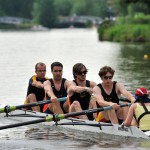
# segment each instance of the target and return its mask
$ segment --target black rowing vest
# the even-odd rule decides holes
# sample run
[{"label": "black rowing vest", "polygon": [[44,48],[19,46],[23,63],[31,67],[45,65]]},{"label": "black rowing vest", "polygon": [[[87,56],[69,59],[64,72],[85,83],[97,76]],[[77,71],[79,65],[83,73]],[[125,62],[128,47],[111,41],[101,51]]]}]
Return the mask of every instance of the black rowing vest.
[{"label": "black rowing vest", "polygon": [[[70,98],[70,104],[72,104],[75,100],[79,102],[81,106],[82,110],[87,110],[89,107],[90,100],[91,96],[88,92],[84,91],[85,92],[77,93],[75,92]],[[88,80],[86,80],[86,87],[90,87],[90,81]],[[73,80],[76,84],[78,86],[77,82],[74,80]]]},{"label": "black rowing vest", "polygon": [[111,93],[108,95],[103,88],[101,84],[96,85],[101,89],[101,93],[105,101],[116,103],[118,104],[119,103],[119,99],[117,95],[115,86],[117,82],[115,80],[113,83],[113,87]]},{"label": "black rowing vest", "polygon": [[[61,86],[59,91],[56,89],[54,84],[53,79],[49,79],[49,80],[51,84],[51,86],[56,97],[58,98],[67,97],[67,89],[65,89],[64,85],[66,80],[64,77],[62,80]],[[49,98],[49,97],[48,96],[48,98]]]}]

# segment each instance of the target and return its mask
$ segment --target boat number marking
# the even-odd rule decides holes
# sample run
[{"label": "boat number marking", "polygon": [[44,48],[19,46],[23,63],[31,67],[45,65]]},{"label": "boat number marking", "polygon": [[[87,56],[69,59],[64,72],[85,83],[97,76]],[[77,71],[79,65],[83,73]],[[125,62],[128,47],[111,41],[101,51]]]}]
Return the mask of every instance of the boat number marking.
[{"label": "boat number marking", "polygon": [[119,127],[118,128],[119,131],[124,131],[128,132],[128,128],[123,127],[125,128]]}]

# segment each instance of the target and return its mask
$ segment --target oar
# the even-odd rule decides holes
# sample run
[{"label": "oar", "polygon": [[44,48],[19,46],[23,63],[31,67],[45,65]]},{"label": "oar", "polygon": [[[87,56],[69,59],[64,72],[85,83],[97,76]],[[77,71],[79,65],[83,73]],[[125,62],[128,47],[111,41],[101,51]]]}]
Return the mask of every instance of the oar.
[{"label": "oar", "polygon": [[81,125],[92,126],[96,127],[107,126],[113,126],[113,124],[109,123],[93,123],[79,122],[67,122],[65,123],[57,123],[57,127],[59,125]]},{"label": "oar", "polygon": [[[52,116],[48,116],[44,118],[39,119],[31,121],[24,122],[10,125],[1,126],[0,129],[0,130],[5,129],[17,127],[27,125],[39,123],[43,122],[47,122],[54,121],[56,122],[62,119],[64,119],[70,117],[78,116],[82,115],[89,114],[102,111],[114,109],[113,108],[112,106],[107,106],[105,107],[92,109],[80,111],[81,112],[74,112],[66,114],[57,114]],[[132,105],[129,103],[126,104],[121,104],[120,107],[124,107]]]},{"label": "oar", "polygon": [[119,101],[120,100],[121,101],[130,103],[132,101],[129,100],[125,97],[120,97]]},{"label": "oar", "polygon": [[[51,103],[51,100],[45,100],[41,101],[35,102],[27,104],[26,104],[15,106],[5,106],[4,108],[0,108],[0,113],[6,112],[7,113],[8,113],[15,110],[29,107],[37,106],[46,104]],[[62,97],[64,98],[58,98],[58,101],[61,101],[59,102],[67,100],[67,97]]]}]

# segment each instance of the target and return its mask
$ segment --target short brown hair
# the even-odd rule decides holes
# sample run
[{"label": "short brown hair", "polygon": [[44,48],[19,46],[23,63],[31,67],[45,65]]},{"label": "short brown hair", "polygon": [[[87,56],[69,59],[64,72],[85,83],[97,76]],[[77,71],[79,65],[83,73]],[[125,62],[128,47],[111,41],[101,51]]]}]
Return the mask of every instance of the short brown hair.
[{"label": "short brown hair", "polygon": [[109,66],[105,66],[101,68],[98,74],[101,78],[102,77],[107,74],[107,72],[111,73],[112,75],[113,76],[115,72],[116,71]]},{"label": "short brown hair", "polygon": [[80,63],[76,63],[73,67],[73,76],[75,80],[77,74],[81,72],[82,68],[85,68],[85,71],[88,71],[84,64]]}]

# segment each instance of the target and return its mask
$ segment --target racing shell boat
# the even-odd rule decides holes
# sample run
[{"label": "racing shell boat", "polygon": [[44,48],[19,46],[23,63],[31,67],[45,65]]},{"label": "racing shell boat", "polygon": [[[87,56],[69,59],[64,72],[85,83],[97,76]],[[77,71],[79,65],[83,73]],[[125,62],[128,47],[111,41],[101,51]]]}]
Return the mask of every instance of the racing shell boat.
[{"label": "racing shell boat", "polygon": [[19,123],[9,125],[1,126],[0,125],[0,130],[16,127],[33,124],[37,123],[41,123],[41,125],[45,125],[50,128],[55,126],[60,128],[72,130],[76,130],[86,132],[91,132],[92,134],[97,133],[103,135],[103,134],[108,135],[120,136],[125,137],[132,137],[139,138],[150,139],[150,131],[146,132],[141,131],[141,130],[136,127],[133,126],[127,127],[122,128],[121,125],[93,121],[78,119],[67,116],[68,117],[61,117],[65,115],[66,114],[58,115],[56,120],[56,115],[52,115],[44,113],[37,112],[26,110],[16,110],[12,111],[7,114],[3,113],[0,113],[0,117],[4,117],[13,121],[13,120],[19,122]]}]

